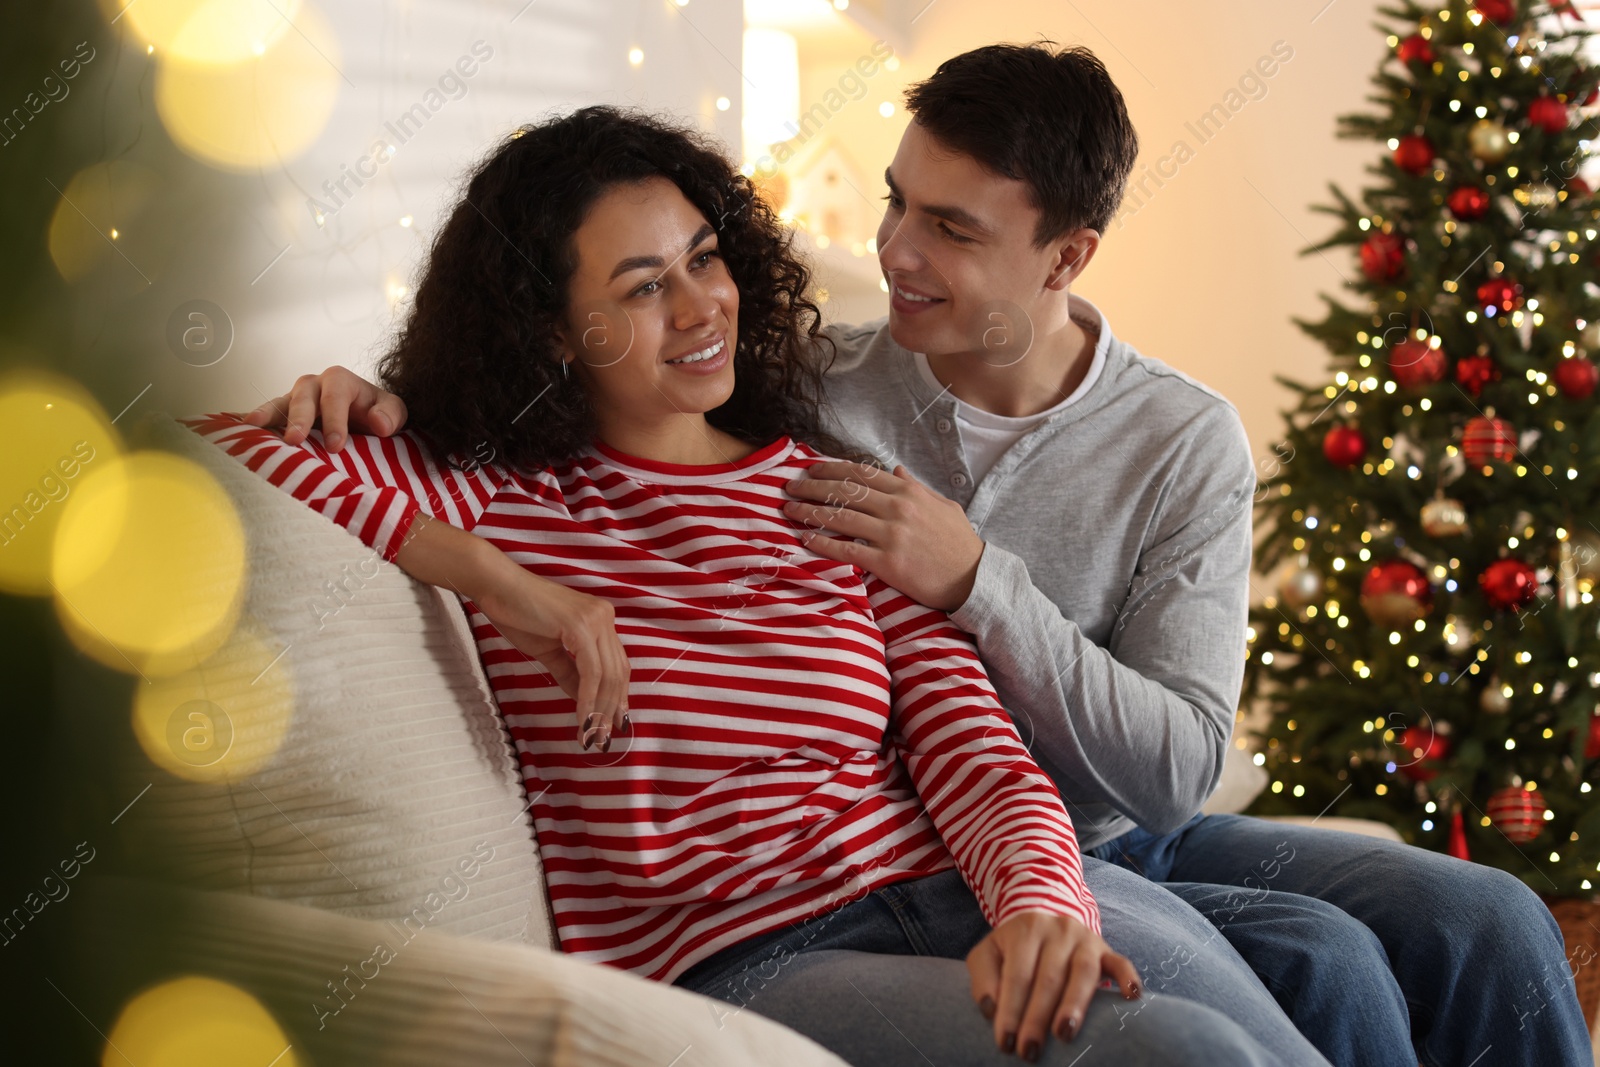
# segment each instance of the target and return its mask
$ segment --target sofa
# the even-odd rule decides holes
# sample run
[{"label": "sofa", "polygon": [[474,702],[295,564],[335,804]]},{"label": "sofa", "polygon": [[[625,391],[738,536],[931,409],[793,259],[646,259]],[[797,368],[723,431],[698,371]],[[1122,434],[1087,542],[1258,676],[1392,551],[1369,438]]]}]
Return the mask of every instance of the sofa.
[{"label": "sofa", "polygon": [[135,685],[135,743],[117,754],[106,793],[133,799],[98,845],[118,858],[89,864],[77,885],[69,939],[72,973],[92,977],[61,992],[119,1051],[104,1062],[166,1062],[158,1055],[188,1041],[202,1063],[282,1042],[275,1065],[348,1063],[704,1067],[761,1063],[838,1067],[844,1062],[798,1034],[747,1011],[558,952],[521,778],[458,601],[412,580],[345,532],[167,417],[147,418],[134,437],[187,460],[224,489],[245,529],[247,567],[231,637],[192,670]]},{"label": "sofa", "polygon": [[[181,1030],[198,1014],[240,1014],[239,1026],[196,1037],[230,1048],[256,1037],[291,1063],[542,1065],[840,1065],[844,1061],[787,1028],[712,1000],[558,952],[520,771],[457,598],[414,581],[352,536],[166,416],[152,416],[137,427],[136,442],[181,457],[224,490],[246,532],[246,573],[231,637],[194,669],[141,686],[132,745],[116,759],[107,794],[135,799],[114,821],[116,865],[81,884],[70,940],[76,970],[94,977],[72,1003],[134,1062],[142,1061],[126,1043]],[[1236,748],[1208,811],[1241,811],[1266,777]],[[1397,837],[1386,825],[1328,818],[1320,825]],[[191,751],[192,723],[203,723],[202,745]]]}]

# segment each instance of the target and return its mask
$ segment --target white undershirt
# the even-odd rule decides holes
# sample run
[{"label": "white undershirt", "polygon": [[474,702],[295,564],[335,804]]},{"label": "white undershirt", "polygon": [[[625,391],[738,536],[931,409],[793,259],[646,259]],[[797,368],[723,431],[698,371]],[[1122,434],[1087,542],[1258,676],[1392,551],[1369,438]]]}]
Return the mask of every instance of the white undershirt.
[{"label": "white undershirt", "polygon": [[[1102,328],[1103,317],[1097,308],[1078,297],[1073,297],[1071,309],[1074,321],[1096,340],[1091,363],[1083,380],[1069,396],[1046,410],[1024,417],[1009,417],[988,412],[956,398],[956,423],[965,458],[975,484],[984,478],[1003,454],[1024,435],[1051,417],[1066,409],[1086,395],[1104,369],[1110,338],[1110,331]],[[924,381],[937,392],[944,393],[947,388],[933,373],[924,353],[913,353],[915,364]]]}]

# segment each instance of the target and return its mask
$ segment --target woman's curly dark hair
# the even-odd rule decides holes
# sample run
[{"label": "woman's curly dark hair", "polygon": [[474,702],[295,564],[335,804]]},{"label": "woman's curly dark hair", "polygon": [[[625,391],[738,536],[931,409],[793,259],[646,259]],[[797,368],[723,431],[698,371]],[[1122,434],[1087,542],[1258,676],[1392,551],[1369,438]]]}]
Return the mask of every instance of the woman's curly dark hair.
[{"label": "woman's curly dark hair", "polygon": [[672,181],[719,235],[719,251],[740,294],[733,393],[706,417],[716,427],[758,446],[788,434],[831,456],[863,457],[823,431],[819,406],[832,344],[818,335],[821,313],[809,297],[810,272],[791,248],[792,237],[744,176],[698,134],[647,114],[595,106],[513,132],[470,175],[465,194],[436,238],[403,332],[378,366],[382,383],[406,402],[412,425],[446,454],[536,469],[572,457],[593,442],[598,427],[579,376],[561,374],[558,331],[568,310],[568,289],[577,265],[574,235],[591,207],[611,186],[659,177]]}]

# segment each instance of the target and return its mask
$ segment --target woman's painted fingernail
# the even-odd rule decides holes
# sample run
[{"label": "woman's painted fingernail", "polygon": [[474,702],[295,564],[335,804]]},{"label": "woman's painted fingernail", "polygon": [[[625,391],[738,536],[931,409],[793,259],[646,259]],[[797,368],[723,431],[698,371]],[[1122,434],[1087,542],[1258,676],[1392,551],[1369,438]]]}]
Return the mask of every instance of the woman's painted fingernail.
[{"label": "woman's painted fingernail", "polygon": [[1007,1054],[1014,1053],[1016,1046],[1016,1036],[1015,1032],[1007,1032],[1003,1038],[1001,1046],[1003,1052]]},{"label": "woman's painted fingernail", "polygon": [[1037,1062],[1041,1050],[1039,1042],[1031,1038],[1025,1045],[1022,1054],[1022,1058],[1027,1062],[1032,1063]]},{"label": "woman's painted fingernail", "polygon": [[592,713],[585,718],[583,729],[586,732],[592,729],[596,715]]},{"label": "woman's painted fingernail", "polygon": [[995,1002],[992,997],[986,995],[980,1000],[979,1005],[980,1012],[986,1020],[992,1021],[995,1013],[996,1007]]},{"label": "woman's painted fingernail", "polygon": [[622,717],[622,724],[625,731],[631,731],[631,720],[627,712],[625,711]]},{"label": "woman's painted fingernail", "polygon": [[601,747],[601,753],[608,753],[611,747],[612,741],[612,737],[608,733]]}]

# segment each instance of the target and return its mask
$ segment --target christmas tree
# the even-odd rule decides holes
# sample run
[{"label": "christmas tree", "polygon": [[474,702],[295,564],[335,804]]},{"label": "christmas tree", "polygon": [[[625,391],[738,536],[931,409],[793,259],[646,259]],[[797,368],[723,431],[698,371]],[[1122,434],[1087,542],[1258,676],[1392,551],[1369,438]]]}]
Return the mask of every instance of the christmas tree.
[{"label": "christmas tree", "polygon": [[1263,814],[1329,812],[1385,820],[1412,843],[1501,867],[1544,894],[1588,892],[1600,878],[1600,718],[1600,610],[1593,587],[1600,569],[1600,423],[1595,415],[1596,353],[1600,353],[1600,201],[1578,173],[1587,160],[1600,72],[1583,54],[1589,31],[1569,1],[1455,0],[1384,8],[1389,49],[1374,80],[1376,113],[1341,118],[1341,136],[1374,140],[1386,146],[1358,202],[1333,187],[1335,233],[1309,252],[1352,249],[1359,264],[1344,301],[1324,296],[1326,315],[1299,325],[1334,356],[1326,386],[1285,382],[1299,400],[1260,487],[1258,565],[1274,584],[1252,615],[1246,689],[1274,713],[1257,740],[1271,784],[1254,809]]}]

